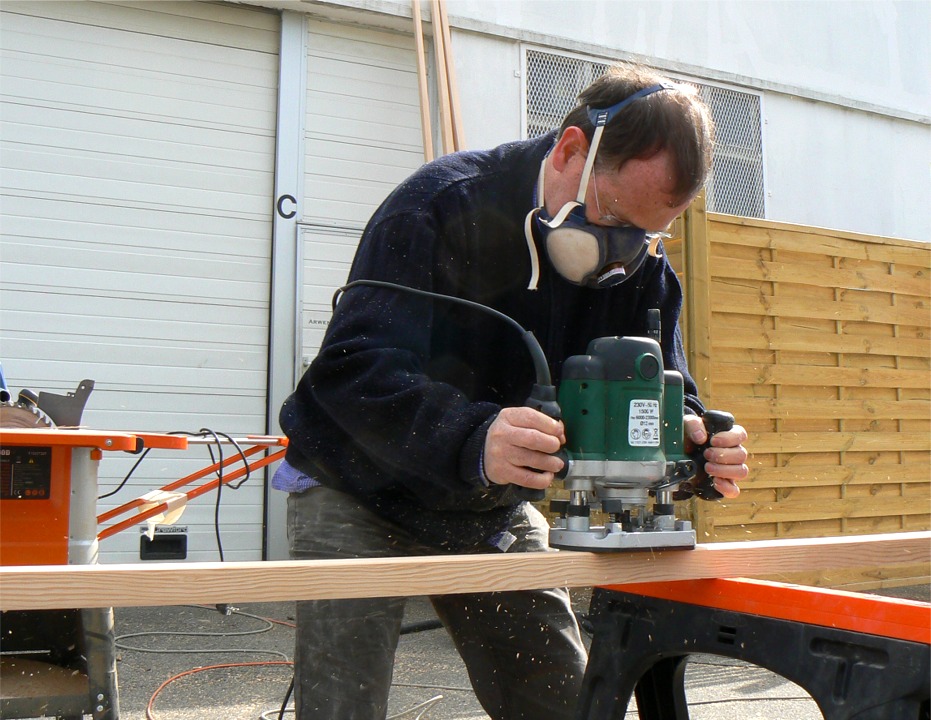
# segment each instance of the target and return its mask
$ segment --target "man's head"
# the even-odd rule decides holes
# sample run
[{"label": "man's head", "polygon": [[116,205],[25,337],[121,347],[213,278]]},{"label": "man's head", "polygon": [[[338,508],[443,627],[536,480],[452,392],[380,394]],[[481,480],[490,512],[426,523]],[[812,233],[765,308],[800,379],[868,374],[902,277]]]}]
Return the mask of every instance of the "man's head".
[{"label": "man's head", "polygon": [[[646,160],[663,151],[667,151],[674,171],[673,193],[679,201],[684,202],[691,199],[702,187],[710,170],[714,128],[708,109],[692,86],[675,84],[672,90],[652,93],[631,103],[618,112],[604,128],[597,154],[596,170],[617,171],[630,159]],[[640,91],[658,84],[670,84],[667,79],[649,69],[632,65],[616,65],[580,93],[578,106],[568,113],[561,126],[560,136],[570,127],[578,127],[591,144],[595,128],[589,117],[589,109],[604,109],[612,106]]]},{"label": "man's head", "polygon": [[650,70],[620,65],[592,84],[580,96],[581,104],[566,117],[557,141],[541,167],[540,208],[530,213],[544,241],[548,256],[559,273],[570,282],[597,288],[609,287],[625,281],[638,270],[652,246],[648,233],[662,232],[686,208],[705,182],[710,165],[714,131],[709,112],[692,88],[672,84]]}]

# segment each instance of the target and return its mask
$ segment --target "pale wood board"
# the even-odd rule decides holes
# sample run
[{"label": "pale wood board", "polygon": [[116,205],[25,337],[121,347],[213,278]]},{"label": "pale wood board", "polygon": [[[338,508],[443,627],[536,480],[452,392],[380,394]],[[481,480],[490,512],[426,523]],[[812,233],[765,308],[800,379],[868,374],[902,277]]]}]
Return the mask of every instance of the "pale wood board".
[{"label": "pale wood board", "polygon": [[867,355],[905,356],[922,358],[927,356],[929,341],[920,339],[915,340],[892,337],[878,337],[858,335],[827,335],[821,332],[812,331],[794,324],[785,323],[780,330],[759,329],[749,330],[722,327],[716,335],[716,347],[783,351],[837,353],[853,353]]},{"label": "pale wood board", "polygon": [[904,483],[927,484],[929,468],[918,465],[899,465],[891,462],[886,464],[865,464],[861,466],[842,466],[822,464],[806,464],[778,467],[753,467],[748,478],[741,482],[742,490],[761,488],[783,489],[797,487],[807,487],[869,486],[886,483]]},{"label": "pale wood board", "polygon": [[713,246],[711,261],[715,279],[728,278],[750,280],[758,282],[781,282],[794,285],[809,285],[817,287],[893,292],[914,297],[927,297],[928,287],[928,277],[899,272],[895,274],[884,273],[878,270],[832,269],[817,266],[809,267],[803,264],[773,261],[763,257],[753,261],[736,259],[729,255],[727,246]]},{"label": "pale wood board", "polygon": [[719,282],[720,288],[715,290],[715,297],[718,307],[727,307],[729,312],[754,316],[760,319],[764,317],[794,317],[798,318],[905,325],[924,328],[931,326],[931,310],[921,302],[902,298],[902,303],[891,307],[886,293],[879,294],[874,298],[858,298],[854,301],[831,301],[814,304],[809,297],[778,297],[764,294],[755,289],[751,291],[732,292],[732,286]]},{"label": "pale wood board", "polygon": [[893,568],[859,569],[844,569],[826,572],[822,571],[784,575],[759,579],[786,583],[845,590],[851,592],[858,592],[907,586],[928,586],[931,581],[926,566],[897,566]]},{"label": "pale wood board", "polygon": [[448,154],[456,151],[453,130],[452,110],[450,103],[446,56],[447,50],[441,25],[440,0],[431,0],[431,20],[433,32],[436,78],[436,85],[439,97],[438,101],[443,153]]},{"label": "pale wood board", "polygon": [[[708,409],[726,409],[719,405],[714,385],[715,379],[710,370],[714,342],[712,321],[711,282],[713,275],[710,265],[710,243],[706,210],[706,196],[703,190],[693,202],[685,216],[684,223],[684,252],[681,258],[683,274],[684,310],[681,319],[689,371],[697,386],[700,396]],[[713,514],[704,503],[693,503],[690,507],[690,519],[700,537],[714,537]]]},{"label": "pale wood board", "polygon": [[425,56],[425,47],[422,18],[420,6],[421,0],[411,0],[414,29],[415,48],[417,59],[418,92],[424,155],[424,161],[429,162],[434,159],[432,126],[430,116],[430,107]]},{"label": "pale wood board", "polygon": [[755,385],[774,385],[819,386],[830,385],[858,387],[913,388],[927,389],[929,383],[928,370],[914,370],[890,368],[863,367],[859,368],[803,365],[781,365],[756,362],[743,363],[712,361],[710,371],[718,377],[730,383],[747,383]]},{"label": "pale wood board", "polygon": [[465,149],[465,140],[459,96],[458,86],[452,52],[451,34],[445,0],[438,0],[439,25],[443,36],[443,44],[445,49],[444,58],[450,108],[450,119],[454,150],[459,151]]},{"label": "pale wood board", "polygon": [[[783,539],[809,539],[839,536],[841,522],[839,518],[828,518],[815,521],[774,522],[751,525],[721,525],[716,534],[717,542],[731,542],[756,541]],[[907,516],[904,523],[900,517],[854,519],[846,524],[848,536],[871,534],[914,532],[923,532],[928,524],[928,517],[915,516],[922,521],[912,523],[913,517]],[[890,565],[882,568],[855,568],[856,572],[887,570]]]},{"label": "pale wood board", "polygon": [[927,432],[902,433],[888,432],[813,432],[757,433],[750,431],[749,436],[748,447],[752,453],[786,453],[864,451],[876,451],[885,449],[899,451],[916,450],[927,451],[931,445],[931,438]]},{"label": "pale wood board", "polygon": [[729,402],[728,410],[743,419],[763,419],[797,417],[845,419],[918,419],[927,420],[929,416],[928,400],[924,399],[899,401],[867,398],[855,400],[821,400],[816,403],[803,399],[794,399],[782,400],[774,398],[735,398]]},{"label": "pale wood board", "polygon": [[752,246],[817,254],[841,253],[850,258],[876,260],[901,263],[908,261],[922,267],[931,268],[931,256],[925,242],[907,239],[868,235],[834,229],[799,225],[789,223],[708,213],[708,219],[715,226],[714,233],[721,235],[729,235],[733,242]]},{"label": "pale wood board", "polygon": [[689,550],[588,553],[565,551],[508,555],[503,554],[339,560],[108,565],[0,567],[0,610],[177,605],[187,603],[262,602],[313,599],[404,596],[515,590],[558,586],[579,587],[621,583],[724,577],[769,576],[818,570],[931,563],[931,532],[708,544]]},{"label": "pale wood board", "polygon": [[[730,506],[725,503],[716,514],[716,528],[725,525],[750,525],[756,523],[809,521],[827,518],[870,518],[879,516],[928,515],[930,503],[925,491],[924,497],[858,498],[815,499],[807,500],[780,499],[767,502],[744,502]],[[920,490],[922,485],[915,485]]]}]

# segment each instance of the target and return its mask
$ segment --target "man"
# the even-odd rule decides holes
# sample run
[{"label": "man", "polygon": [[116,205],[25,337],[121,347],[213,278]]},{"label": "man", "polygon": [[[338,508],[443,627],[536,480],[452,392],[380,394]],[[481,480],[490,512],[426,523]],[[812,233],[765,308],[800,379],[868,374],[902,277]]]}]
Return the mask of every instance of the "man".
[{"label": "man", "polygon": [[[687,434],[697,445],[705,440],[696,385],[688,374],[677,325],[682,293],[674,273],[647,233],[662,232],[688,205],[703,185],[710,162],[712,126],[706,109],[690,89],[674,86],[643,68],[620,67],[588,87],[558,133],[481,152],[456,153],[425,165],[393,192],[371,218],[357,252],[349,278],[383,281],[481,303],[509,316],[539,339],[555,379],[565,358],[583,353],[593,337],[647,334],[647,310],[661,309],[665,366],[685,374]],[[548,488],[563,463],[555,454],[565,440],[562,423],[523,405],[535,378],[528,350],[512,325],[473,307],[400,290],[362,285],[346,291],[337,305],[320,353],[282,409],[280,421],[291,443],[274,485],[289,492],[289,536],[294,559],[546,551],[547,522],[523,497],[527,489]],[[430,599],[465,661],[478,699],[494,720],[571,718],[587,657],[565,589],[550,590],[434,597]],[[384,718],[405,598],[299,602],[295,667],[299,719]],[[745,430],[739,426],[714,438],[707,469],[723,496],[734,497],[746,472]]]}]

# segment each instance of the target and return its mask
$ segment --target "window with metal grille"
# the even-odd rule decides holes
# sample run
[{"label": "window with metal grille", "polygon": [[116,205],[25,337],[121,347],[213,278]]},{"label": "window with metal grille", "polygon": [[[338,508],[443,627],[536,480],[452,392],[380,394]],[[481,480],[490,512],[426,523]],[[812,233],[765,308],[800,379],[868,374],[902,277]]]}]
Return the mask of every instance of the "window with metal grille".
[{"label": "window with metal grille", "polygon": [[[709,108],[716,127],[716,141],[713,154],[711,175],[706,186],[706,204],[710,211],[750,217],[765,217],[760,95],[699,83],[689,79],[671,78],[695,87]],[[527,48],[526,53],[526,125],[528,137],[535,137],[558,127],[566,113],[576,105],[578,94],[610,66],[606,63]]]}]

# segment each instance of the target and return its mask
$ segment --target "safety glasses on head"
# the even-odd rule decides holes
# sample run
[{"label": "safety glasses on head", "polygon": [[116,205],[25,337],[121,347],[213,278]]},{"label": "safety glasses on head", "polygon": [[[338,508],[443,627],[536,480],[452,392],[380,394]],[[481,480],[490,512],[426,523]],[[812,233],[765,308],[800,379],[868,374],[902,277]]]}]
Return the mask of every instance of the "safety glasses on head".
[{"label": "safety glasses on head", "polygon": [[[528,215],[526,227],[528,233],[531,217],[534,218],[552,264],[559,274],[572,283],[594,288],[612,287],[631,277],[642,264],[647,256],[652,236],[641,228],[603,226],[588,222],[584,202],[604,128],[618,113],[631,103],[659,91],[675,89],[673,85],[662,83],[642,89],[610,107],[601,109],[588,108],[588,115],[595,128],[582,174],[576,200],[567,203],[551,218],[545,210],[543,195],[543,173],[545,162],[541,165],[538,187],[540,206]],[[531,286],[535,286],[535,280],[531,279]],[[532,241],[528,234],[528,243]]]}]

